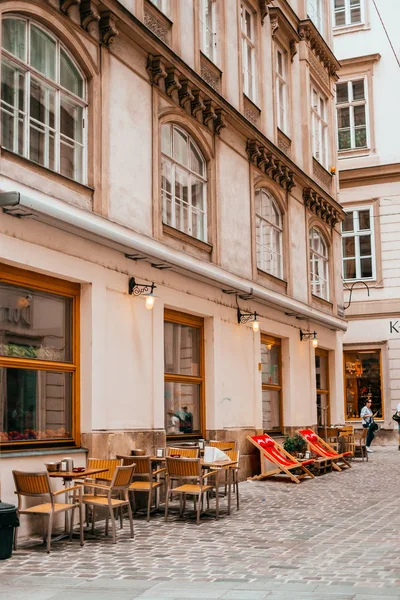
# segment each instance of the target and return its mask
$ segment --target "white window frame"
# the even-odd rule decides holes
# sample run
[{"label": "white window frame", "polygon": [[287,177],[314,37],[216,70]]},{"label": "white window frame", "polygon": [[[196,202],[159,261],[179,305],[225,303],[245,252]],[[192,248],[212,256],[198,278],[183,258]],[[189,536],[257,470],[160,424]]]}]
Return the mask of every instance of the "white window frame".
[{"label": "white window frame", "polygon": [[[312,295],[323,299],[329,301],[330,288],[329,283],[329,247],[324,237],[321,232],[317,227],[314,226],[310,228],[309,235],[310,268],[310,282]],[[325,248],[326,253],[316,251],[313,247],[312,240],[314,231],[319,237],[321,245]],[[318,263],[318,270],[319,274],[318,278],[314,271],[314,265]],[[320,291],[318,291],[318,286],[320,286]]]},{"label": "white window frame", "polygon": [[151,3],[155,6],[164,14],[168,17],[170,14],[170,0],[150,0]]},{"label": "white window frame", "polygon": [[213,63],[217,64],[217,51],[218,47],[217,34],[217,0],[200,0],[200,30],[201,50]]},{"label": "white window frame", "polygon": [[[248,4],[241,2],[241,44],[243,92],[251,101],[256,102],[256,64],[255,29],[256,15]],[[246,27],[246,20],[245,16],[246,12],[250,18],[250,38],[247,34]],[[249,59],[249,48],[250,50],[250,62]]]},{"label": "white window frame", "polygon": [[[283,280],[283,216],[279,205],[269,191],[263,188],[256,189],[255,198],[256,235],[256,244],[260,249],[261,259],[258,258],[258,253],[256,247],[257,264],[257,268],[278,278]],[[265,196],[280,215],[280,221],[279,225],[268,219],[257,212],[257,198],[262,195]],[[257,231],[258,227],[260,238],[263,239],[263,231],[267,229],[267,234],[269,238],[269,244],[265,245],[261,244],[257,244]],[[279,234],[279,248],[277,253],[274,249],[273,236],[277,231]],[[269,255],[272,257],[270,262],[276,266],[276,273],[268,269],[267,264],[268,262],[265,257]]]},{"label": "white window frame", "polygon": [[307,0],[307,14],[323,37],[325,29],[324,24],[324,4],[327,0]]},{"label": "white window frame", "polygon": [[[328,168],[329,160],[328,137],[328,99],[318,90],[316,86],[312,84],[310,93],[311,101],[311,124],[312,146],[312,155],[323,167]],[[315,105],[314,99],[318,100]],[[320,109],[322,105],[323,110]]]},{"label": "white window frame", "polygon": [[[163,223],[197,239],[206,243],[208,238],[207,223],[208,214],[207,197],[207,163],[203,153],[198,146],[191,135],[184,129],[173,123],[166,123],[160,127],[170,126],[171,146],[171,156],[161,151],[161,169],[163,163],[169,164],[171,171],[171,192],[163,188],[161,176],[161,189],[162,201]],[[193,171],[186,165],[180,162],[173,156],[174,152],[174,129],[178,130],[186,136],[188,145],[193,144],[203,161],[203,176]],[[176,212],[176,201],[175,191],[176,169],[178,169],[185,172],[188,177],[188,182],[187,191],[188,227],[186,232],[182,223],[177,223]],[[192,178],[201,181],[202,185],[203,203],[204,210],[193,207],[192,202]],[[192,219],[194,212],[202,215],[202,223],[203,237],[198,237],[193,235]],[[171,217],[170,222],[168,222],[166,202],[169,194],[171,197]],[[183,206],[184,202],[180,199],[181,209],[186,207]],[[181,218],[184,212],[181,211]]]},{"label": "white window frame", "polygon": [[[347,85],[348,97],[348,101],[340,103],[336,102],[337,128],[338,136],[337,141],[339,153],[352,151],[353,150],[364,150],[370,148],[370,136],[368,102],[368,82],[366,76],[354,77],[344,81],[339,81],[336,85]],[[338,111],[344,108],[349,108],[350,124],[349,128],[341,128],[341,130],[350,129],[350,147],[339,149],[339,128]],[[357,125],[355,127],[354,108],[358,106],[365,106],[365,118],[366,140],[366,146],[356,146],[355,141],[355,136]],[[363,81],[364,87],[364,99],[360,100],[353,100],[353,88],[352,84],[359,81]]]},{"label": "white window frame", "polygon": [[[287,53],[281,46],[277,45],[275,47],[275,83],[276,105],[276,119],[278,128],[287,135],[289,134],[288,117],[288,59]],[[279,62],[278,58],[279,54],[282,56],[282,73],[279,72]],[[282,89],[282,99],[280,92]]]},{"label": "white window frame", "polygon": [[[61,140],[68,145],[68,139],[61,131],[61,121],[60,116],[62,99],[70,100],[81,107],[83,112],[82,117],[83,121],[82,142],[72,141],[72,143],[81,147],[82,155],[82,178],[72,177],[73,180],[83,184],[87,182],[87,117],[87,81],[77,62],[68,50],[54,34],[35,20],[12,14],[8,14],[4,19],[22,20],[25,24],[25,61],[1,47],[1,57],[16,67],[23,73],[24,81],[24,107],[23,111],[18,110],[17,101],[17,95],[14,91],[15,102],[12,107],[1,98],[1,112],[5,112],[14,118],[13,152],[36,163],[30,157],[30,130],[36,123],[30,113],[30,93],[32,77],[54,93],[54,128],[37,121],[39,127],[45,130],[45,147],[49,148],[50,135],[54,135],[54,168],[49,166],[49,156],[44,151],[44,167],[64,176],[60,171],[60,152]],[[56,43],[56,74],[54,80],[43,74],[30,65],[30,31],[31,25],[42,31]],[[60,77],[60,63],[61,49],[65,52],[82,78],[83,86],[83,99],[65,88],[59,83]],[[18,120],[23,120],[24,138],[24,146],[22,155],[18,150]],[[49,94],[46,94],[47,104],[49,101]]]},{"label": "white window frame", "polygon": [[[336,8],[335,4],[335,0],[332,0],[332,12],[334,24],[333,27],[334,29],[338,29],[346,27],[355,27],[364,24],[365,20],[364,11],[364,0],[358,0],[358,5],[351,7],[350,0],[344,0],[344,8]],[[352,23],[351,20],[351,9],[356,7],[360,7],[360,21]],[[340,25],[336,25],[336,14],[343,13],[345,14],[345,23]]]},{"label": "white window frame", "polygon": [[[343,265],[343,277],[344,281],[354,282],[359,281],[371,281],[376,279],[376,252],[375,229],[374,211],[372,205],[363,205],[352,208],[346,207],[346,213],[353,213],[353,225],[354,229],[351,231],[344,231],[342,225],[342,236],[343,240],[347,238],[354,238],[355,252],[355,257],[344,257],[344,252],[342,257]],[[360,236],[370,236],[371,240],[371,256],[367,255],[361,257],[360,252]],[[372,277],[361,277],[361,258],[368,258],[371,257],[372,273]],[[344,273],[345,275],[344,263],[351,260],[355,260],[356,272],[356,278],[345,278]],[[359,213],[365,211],[369,211],[370,227],[369,229],[360,230],[359,225]]]}]

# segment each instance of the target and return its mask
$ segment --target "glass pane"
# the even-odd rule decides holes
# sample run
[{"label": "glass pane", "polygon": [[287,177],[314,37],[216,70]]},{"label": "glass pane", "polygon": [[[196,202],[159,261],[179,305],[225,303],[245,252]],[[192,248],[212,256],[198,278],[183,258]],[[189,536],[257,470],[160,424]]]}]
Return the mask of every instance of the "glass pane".
[{"label": "glass pane", "polygon": [[266,344],[262,343],[261,346],[262,379],[262,384],[267,384],[280,385],[280,371],[279,367],[280,353],[280,347],[272,344]]},{"label": "glass pane", "polygon": [[360,250],[360,256],[370,256],[372,252],[371,245],[371,236],[369,235],[359,236]]},{"label": "glass pane", "polygon": [[61,85],[77,96],[83,98],[84,90],[83,80],[76,66],[63,49],[61,49],[60,56],[60,81]]},{"label": "glass pane", "polygon": [[345,11],[343,10],[341,11],[339,11],[335,12],[335,26],[338,27],[346,24]]},{"label": "glass pane", "polygon": [[172,156],[172,145],[171,130],[171,126],[167,124],[161,126],[161,151],[169,156]]},{"label": "glass pane", "polygon": [[371,228],[370,221],[370,211],[368,210],[361,210],[363,211],[359,211],[358,215],[359,219],[359,229],[362,230],[368,230]]},{"label": "glass pane", "polygon": [[60,102],[60,126],[61,134],[80,143],[83,143],[83,108],[61,95]]},{"label": "glass pane", "polygon": [[2,47],[26,63],[26,23],[24,20],[12,18],[3,18],[2,27]]},{"label": "glass pane", "polygon": [[[340,129],[345,128],[349,128],[350,126],[350,108],[348,107],[346,108],[342,108],[337,110],[338,120],[338,126]],[[363,107],[354,107],[357,108],[365,108]]]},{"label": "glass pane", "polygon": [[171,382],[165,382],[164,395],[165,393],[165,426],[167,435],[195,433],[200,431],[200,384],[186,384]]},{"label": "glass pane", "polygon": [[3,398],[0,408],[1,423],[0,428],[0,441],[5,442],[72,438],[72,373],[67,373],[10,368],[0,368],[0,383]]},{"label": "glass pane", "polygon": [[372,272],[372,258],[362,258],[360,261],[361,273],[361,277],[364,278],[368,278],[372,277],[373,273]]},{"label": "glass pane", "polygon": [[24,120],[25,82],[25,74],[9,61],[3,59],[2,64],[1,106],[2,110],[2,145],[9,150],[23,155],[24,149]]},{"label": "glass pane", "polygon": [[327,394],[317,394],[316,400],[317,404],[317,420],[318,426],[322,427],[328,424],[328,398]]},{"label": "glass pane", "polygon": [[54,107],[55,99],[55,93],[53,89],[43,84],[38,80],[32,77],[31,76],[30,97],[30,117],[43,124],[48,127],[54,128],[55,122],[55,111]]},{"label": "glass pane", "polygon": [[358,100],[362,100],[365,99],[364,90],[364,80],[360,80],[358,81],[353,81],[352,83],[353,95],[353,99],[354,101]]},{"label": "glass pane", "polygon": [[60,173],[65,176],[82,183],[83,177],[83,150],[82,145],[61,139],[60,144]]},{"label": "glass pane", "polygon": [[31,124],[29,131],[30,140],[29,147],[29,159],[47,168],[54,170],[55,166],[55,141],[54,134],[47,129],[37,124]]},{"label": "glass pane", "polygon": [[364,127],[360,127],[355,130],[355,145],[357,148],[366,147],[367,145],[366,128]]},{"label": "glass pane", "polygon": [[190,166],[191,170],[200,175],[203,176],[204,164],[202,156],[195,146],[191,142],[190,147]]},{"label": "glass pane", "polygon": [[175,227],[184,232],[190,234],[188,218],[188,203],[189,181],[189,176],[187,172],[177,167],[175,169]]},{"label": "glass pane", "polygon": [[31,24],[30,51],[30,65],[43,74],[52,79],[55,80],[56,68],[56,42],[42,30]]},{"label": "glass pane", "polygon": [[371,410],[377,414],[377,418],[383,417],[382,410],[381,383],[380,350],[370,350],[368,351],[358,351],[344,352],[346,395],[346,406],[347,418],[358,418],[362,409],[368,399],[372,400]]},{"label": "glass pane", "polygon": [[355,126],[364,125],[365,125],[366,122],[365,117],[365,105],[360,105],[362,106],[355,106],[354,109],[354,122]]},{"label": "glass pane", "polygon": [[71,299],[27,288],[0,283],[0,355],[4,356],[55,361],[71,361]]},{"label": "glass pane", "polygon": [[173,156],[176,161],[185,166],[189,166],[189,159],[188,152],[187,137],[185,133],[180,130],[173,128],[173,139],[174,147]]},{"label": "glass pane", "polygon": [[315,359],[316,381],[316,390],[329,390],[328,373],[328,357],[316,354]]},{"label": "glass pane", "polygon": [[345,0],[335,0],[334,5],[336,10],[337,9],[344,8],[345,6]]},{"label": "glass pane", "polygon": [[343,238],[343,256],[346,257],[354,257],[355,255],[355,238],[353,237],[345,237],[347,238]]},{"label": "glass pane", "polygon": [[171,373],[192,376],[200,376],[200,331],[198,328],[166,321],[164,324],[164,343],[165,373]]},{"label": "glass pane", "polygon": [[344,221],[342,223],[342,231],[353,231],[354,229],[353,215],[354,213],[352,212],[348,212],[350,213],[346,213]]},{"label": "glass pane", "polygon": [[352,279],[356,278],[356,263],[355,259],[351,259],[349,260],[344,260],[343,263],[343,275],[344,279]]},{"label": "glass pane", "polygon": [[347,149],[351,147],[351,136],[349,128],[348,130],[342,130],[338,131],[338,144],[339,150]]},{"label": "glass pane", "polygon": [[262,407],[263,425],[263,429],[267,431],[274,430],[280,430],[280,391],[272,390],[262,390]]},{"label": "glass pane", "polygon": [[361,11],[360,7],[355,7],[357,8],[352,8],[350,12],[351,12],[351,23],[353,24],[362,22],[361,21]]}]

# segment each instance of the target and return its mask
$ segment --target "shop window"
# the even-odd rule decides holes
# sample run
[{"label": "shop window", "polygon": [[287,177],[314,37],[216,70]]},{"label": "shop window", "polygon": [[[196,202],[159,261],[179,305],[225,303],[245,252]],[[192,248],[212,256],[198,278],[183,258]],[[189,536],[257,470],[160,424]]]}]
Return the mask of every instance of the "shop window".
[{"label": "shop window", "polygon": [[374,236],[374,219],[372,207],[361,207],[354,210],[347,210],[345,219],[342,224],[343,267],[343,276],[345,280],[362,280],[375,279],[376,275]]},{"label": "shop window", "polygon": [[256,75],[255,71],[256,67],[255,44],[255,15],[250,7],[243,3],[241,6],[241,34],[242,56],[242,64],[243,92],[248,98],[254,102],[256,101]]},{"label": "shop window", "polygon": [[204,341],[203,327],[204,323],[202,318],[195,317],[166,309],[164,323],[165,397],[165,425],[167,436],[202,435],[204,423],[204,364],[203,347]]},{"label": "shop window", "polygon": [[316,385],[317,420],[318,427],[325,427],[330,425],[330,415],[329,408],[330,404],[329,399],[329,377],[328,358],[329,356],[327,351],[320,349],[315,349],[315,363]]},{"label": "shop window", "polygon": [[346,419],[356,419],[360,418],[360,411],[368,399],[372,400],[371,409],[377,418],[384,418],[382,390],[382,378],[381,349],[374,350],[353,350],[344,352],[345,392],[345,409]]},{"label": "shop window", "polygon": [[216,0],[200,0],[200,28],[201,50],[212,62],[217,63],[217,27]]},{"label": "shop window", "polygon": [[2,448],[56,445],[74,445],[79,442],[77,389],[78,351],[76,347],[79,286],[50,279],[8,268],[0,268],[0,396],[2,400],[0,406],[0,439]]},{"label": "shop window", "polygon": [[278,278],[283,278],[283,232],[282,215],[278,205],[269,192],[264,189],[258,189],[255,195],[256,229],[256,244],[257,266],[260,269]]},{"label": "shop window", "polygon": [[86,135],[84,127],[87,104],[86,97],[86,83],[76,63],[61,42],[42,26],[27,19],[7,16],[2,21],[1,143],[4,148],[74,180],[85,184],[86,143]]},{"label": "shop window", "polygon": [[309,248],[310,246],[310,267],[311,289],[312,294],[326,300],[329,300],[329,262],[328,247],[323,237],[317,228],[312,228],[310,231]]},{"label": "shop window", "polygon": [[363,22],[363,0],[334,0],[334,28],[339,27],[355,25],[359,24]]},{"label": "shop window", "polygon": [[366,79],[363,78],[342,83],[338,83],[336,87],[337,120],[338,124],[338,147],[339,151],[343,151],[353,149],[368,148],[367,109],[367,100]]},{"label": "shop window", "polygon": [[262,390],[262,407],[263,429],[268,432],[282,432],[283,421],[282,416],[282,401],[281,344],[279,339],[261,335],[261,342]]},{"label": "shop window", "polygon": [[163,223],[202,241],[207,242],[207,166],[203,155],[194,141],[183,129],[169,123],[161,126],[161,187],[163,211]]}]

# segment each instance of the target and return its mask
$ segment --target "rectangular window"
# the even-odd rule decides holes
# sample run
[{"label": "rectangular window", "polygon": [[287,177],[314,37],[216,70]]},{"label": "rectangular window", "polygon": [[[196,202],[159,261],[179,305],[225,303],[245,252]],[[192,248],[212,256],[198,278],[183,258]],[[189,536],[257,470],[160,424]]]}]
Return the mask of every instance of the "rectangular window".
[{"label": "rectangular window", "polygon": [[167,16],[169,16],[170,10],[170,0],[151,0],[149,1],[153,4],[162,12]]},{"label": "rectangular window", "polygon": [[311,19],[315,26],[322,35],[324,35],[324,4],[325,0],[307,0],[307,16]]},{"label": "rectangular window", "polygon": [[200,0],[200,28],[201,50],[210,60],[216,63],[217,57],[217,38],[216,15],[216,0]]},{"label": "rectangular window", "polygon": [[329,355],[327,351],[317,348],[315,351],[315,363],[316,385],[317,420],[318,427],[330,426],[330,417],[329,408],[330,404],[329,399],[329,374],[328,361]]},{"label": "rectangular window", "polygon": [[198,437],[203,434],[204,424],[204,319],[166,309],[164,319],[165,399],[165,427],[168,436],[194,435]]},{"label": "rectangular window", "polygon": [[261,335],[262,396],[262,404],[263,426],[264,431],[273,432],[282,432],[283,421],[282,418],[282,403],[281,360],[281,342],[279,339],[270,337],[265,335]]},{"label": "rectangular window", "polygon": [[326,168],[328,167],[328,124],[327,107],[328,105],[327,98],[321,94],[318,90],[311,86],[311,122],[312,144],[312,152],[314,157],[320,164]]},{"label": "rectangular window", "polygon": [[367,110],[366,83],[366,79],[360,79],[337,84],[336,90],[337,102],[338,142],[338,151],[362,148],[366,148],[368,144],[367,133]]},{"label": "rectangular window", "polygon": [[243,87],[243,91],[249,99],[255,102],[256,98],[255,88],[256,90],[255,73],[255,18],[253,12],[246,4],[241,4],[241,33],[242,55],[242,65]]},{"label": "rectangular window", "polygon": [[343,278],[346,280],[354,280],[375,279],[376,275],[373,207],[364,207],[354,210],[350,210],[346,211],[346,216],[342,226],[343,269]]},{"label": "rectangular window", "polygon": [[288,94],[287,71],[287,53],[280,48],[276,47],[275,64],[275,82],[276,104],[277,124],[280,130],[288,135]]},{"label": "rectangular window", "polygon": [[334,0],[334,27],[339,27],[359,24],[363,22],[363,0]]},{"label": "rectangular window", "polygon": [[78,350],[76,346],[77,337],[79,286],[0,265],[0,438],[2,449],[52,445],[74,445],[79,443],[78,404]]},{"label": "rectangular window", "polygon": [[372,400],[371,409],[377,418],[384,418],[382,386],[382,378],[381,349],[373,350],[362,349],[358,350],[344,351],[345,394],[345,409],[346,419],[359,419],[361,410],[366,403],[368,399]]}]

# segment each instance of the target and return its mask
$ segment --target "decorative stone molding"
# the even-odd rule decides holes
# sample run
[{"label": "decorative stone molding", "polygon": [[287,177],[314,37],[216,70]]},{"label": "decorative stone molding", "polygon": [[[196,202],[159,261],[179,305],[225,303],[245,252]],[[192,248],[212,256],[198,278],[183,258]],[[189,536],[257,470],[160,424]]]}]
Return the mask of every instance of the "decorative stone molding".
[{"label": "decorative stone molding", "polygon": [[289,192],[295,185],[293,171],[268,149],[256,140],[252,139],[247,141],[247,145],[246,149],[249,161],[281,186],[285,190]]},{"label": "decorative stone molding", "polygon": [[198,121],[206,126],[214,133],[219,135],[221,131],[226,125],[225,119],[226,113],[215,101],[208,97],[206,93],[195,87],[192,81],[182,75],[174,65],[161,56],[157,56],[149,55],[146,67],[151,83],[157,86],[177,104]]},{"label": "decorative stone molding", "polygon": [[340,64],[329,47],[326,43],[317,29],[310,19],[306,19],[299,22],[298,32],[301,39],[307,42],[309,46],[324,68],[327,72],[329,76],[333,77],[337,80],[338,79],[337,72],[340,68]]},{"label": "decorative stone molding", "polygon": [[96,4],[91,0],[81,0],[80,7],[80,12],[81,24],[82,28],[88,31],[91,27],[92,23],[97,23],[100,19],[100,15],[97,8]]},{"label": "decorative stone molding", "polygon": [[221,78],[222,74],[218,67],[211,62],[206,56],[201,53],[200,58],[200,73],[202,78],[215,90],[220,94],[221,88]]},{"label": "decorative stone molding", "polygon": [[99,26],[100,36],[101,43],[106,46],[110,46],[116,37],[119,33],[116,26],[116,17],[109,11],[100,14]]},{"label": "decorative stone molding", "polygon": [[69,15],[69,12],[72,6],[81,4],[81,0],[60,0],[60,9],[65,15]]},{"label": "decorative stone molding", "polygon": [[273,1],[271,0],[258,0],[259,10],[260,10],[261,22],[262,26],[264,23],[265,17],[267,16],[268,12],[268,5]]},{"label": "decorative stone molding", "polygon": [[252,123],[253,125],[258,126],[261,112],[259,108],[244,94],[244,108],[243,113],[246,119]]},{"label": "decorative stone molding", "polygon": [[162,40],[165,44],[170,45],[171,40],[171,36],[172,22],[148,0],[144,0],[144,24],[158,37]]},{"label": "decorative stone molding", "polygon": [[317,216],[333,228],[340,220],[342,220],[340,212],[325,199],[316,192],[310,188],[303,188],[303,200],[306,207]]},{"label": "decorative stone molding", "polygon": [[277,135],[277,144],[279,149],[287,155],[290,155],[291,140],[279,129],[278,128]]},{"label": "decorative stone molding", "polygon": [[272,37],[274,38],[279,33],[289,46],[291,61],[293,61],[294,57],[297,52],[297,48],[296,44],[300,41],[300,36],[295,26],[297,27],[299,22],[298,20],[294,21],[295,27],[279,7],[272,6],[269,10],[269,14],[271,26]]},{"label": "decorative stone molding", "polygon": [[332,175],[327,171],[324,168],[318,161],[313,158],[313,175],[318,184],[323,188],[329,193],[331,192],[332,182]]}]

